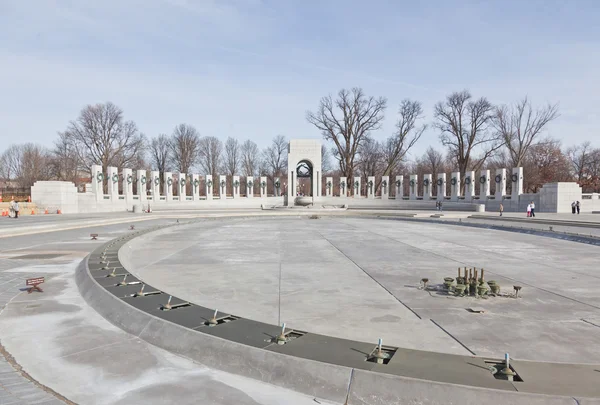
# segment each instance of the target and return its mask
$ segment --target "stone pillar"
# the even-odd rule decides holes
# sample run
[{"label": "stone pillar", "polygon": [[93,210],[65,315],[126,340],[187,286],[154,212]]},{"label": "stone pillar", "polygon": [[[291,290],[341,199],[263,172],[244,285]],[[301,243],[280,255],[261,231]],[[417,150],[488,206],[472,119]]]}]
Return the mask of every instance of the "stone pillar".
[{"label": "stone pillar", "polygon": [[348,195],[348,187],[347,178],[345,177],[340,177],[340,197],[347,197]]},{"label": "stone pillar", "polygon": [[403,184],[404,176],[402,175],[397,175],[396,178],[396,190],[395,199],[398,200],[403,200],[404,194],[404,188]]},{"label": "stone pillar", "polygon": [[222,200],[226,199],[227,193],[226,195],[227,187],[227,179],[226,175],[219,175],[219,181],[218,186],[219,196]]},{"label": "stone pillar", "polygon": [[254,196],[254,180],[252,176],[248,176],[246,179],[246,188],[247,198],[253,198]]},{"label": "stone pillar", "polygon": [[512,169],[511,181],[512,185],[511,198],[514,201],[518,201],[519,196],[523,193],[523,168],[521,167]]},{"label": "stone pillar", "polygon": [[361,196],[361,180],[360,176],[355,176],[354,179],[353,186],[352,184],[353,190],[353,197],[356,198],[360,198]]},{"label": "stone pillar", "polygon": [[212,175],[206,175],[205,178],[205,185],[206,199],[208,200],[212,200],[214,191],[215,184],[213,184],[213,182]]},{"label": "stone pillar", "polygon": [[495,199],[498,200],[502,200],[503,198],[506,194],[506,169],[502,168],[503,169],[496,169],[495,184],[496,182]]},{"label": "stone pillar", "polygon": [[468,201],[472,201],[475,194],[475,173],[474,171],[470,171],[465,173],[465,200]]},{"label": "stone pillar", "polygon": [[260,197],[263,198],[267,197],[267,177],[263,176],[260,177],[260,182],[259,186],[260,190]]},{"label": "stone pillar", "polygon": [[373,176],[368,176],[366,194],[367,198],[374,199],[375,197],[375,177]]},{"label": "stone pillar", "polygon": [[438,173],[437,186],[437,194],[436,196],[438,201],[442,201],[445,200],[446,194],[446,173],[440,173],[439,175]]},{"label": "stone pillar", "polygon": [[239,178],[239,176],[233,176],[232,180],[233,190],[233,198],[240,198],[240,188],[241,184]]},{"label": "stone pillar", "polygon": [[452,172],[451,185],[451,201],[458,201],[460,196],[461,196],[461,179],[460,172]]},{"label": "stone pillar", "polygon": [[410,175],[409,192],[409,199],[411,200],[415,200],[417,199],[418,189],[418,175],[414,174],[416,175]]},{"label": "stone pillar", "polygon": [[490,170],[481,170],[479,180],[480,186],[480,190],[479,197],[481,201],[485,201],[490,194]]},{"label": "stone pillar", "polygon": [[[273,182],[274,188],[274,195],[278,197],[281,196],[281,183],[280,178],[276,177],[278,178],[274,178],[274,184]],[[315,195],[314,193],[313,195]]]},{"label": "stone pillar", "polygon": [[123,193],[125,196],[128,205],[133,202],[133,184],[134,180],[132,172],[132,169],[125,168],[122,172],[123,174],[123,180],[122,185]]},{"label": "stone pillar", "polygon": [[423,201],[427,201],[431,200],[432,194],[432,174],[426,174],[424,175],[423,184]]},{"label": "stone pillar", "polygon": [[118,169],[115,167],[107,167],[108,181],[107,180],[108,187],[108,193],[111,197],[111,201],[118,201],[119,191],[119,180]]},{"label": "stone pillar", "polygon": [[185,201],[186,201],[187,192],[186,183],[187,185],[187,180],[186,173],[179,173],[178,182],[177,189],[178,187],[178,194],[180,202]]},{"label": "stone pillar", "polygon": [[147,175],[147,171],[145,170],[137,170],[137,192],[139,199],[140,202],[145,201],[147,201],[147,181],[148,183]]},{"label": "stone pillar", "polygon": [[160,201],[160,173],[157,171],[152,171],[151,174],[151,193],[153,200],[153,201],[157,202]]},{"label": "stone pillar", "polygon": [[104,176],[101,165],[92,165],[91,169],[92,179],[92,191],[96,197],[96,201],[103,201],[103,182]]},{"label": "stone pillar", "polygon": [[165,200],[168,202],[172,201],[173,193],[173,179],[172,172],[164,172],[164,188]]},{"label": "stone pillar", "polygon": [[389,197],[389,190],[390,186],[389,181],[389,176],[382,176],[381,189],[381,199],[386,201]]},{"label": "stone pillar", "polygon": [[199,201],[200,199],[200,176],[197,174],[192,174],[191,178],[192,186],[192,193],[193,201]]},{"label": "stone pillar", "polygon": [[331,177],[326,177],[325,185],[326,187],[326,197],[332,197],[333,185],[333,178]]}]

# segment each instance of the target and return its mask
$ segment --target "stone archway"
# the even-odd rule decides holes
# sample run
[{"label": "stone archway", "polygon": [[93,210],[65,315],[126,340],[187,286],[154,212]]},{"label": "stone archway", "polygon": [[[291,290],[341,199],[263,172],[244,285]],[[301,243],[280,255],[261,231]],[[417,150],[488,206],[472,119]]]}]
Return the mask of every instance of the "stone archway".
[{"label": "stone archway", "polygon": [[290,140],[288,148],[288,175],[287,202],[288,206],[293,206],[298,192],[299,179],[305,178],[310,180],[310,193],[307,189],[306,195],[312,196],[313,204],[321,195],[321,143],[317,140],[296,140]]}]

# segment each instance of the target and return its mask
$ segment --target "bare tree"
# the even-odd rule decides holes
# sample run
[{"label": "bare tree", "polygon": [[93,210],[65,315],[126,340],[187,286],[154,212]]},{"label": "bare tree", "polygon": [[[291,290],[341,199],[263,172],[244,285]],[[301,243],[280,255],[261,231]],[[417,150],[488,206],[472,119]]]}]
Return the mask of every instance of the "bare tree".
[{"label": "bare tree", "polygon": [[427,126],[424,124],[417,127],[417,123],[423,116],[423,110],[420,102],[406,99],[402,101],[399,110],[399,117],[396,126],[397,130],[395,134],[387,139],[382,149],[382,155],[385,165],[383,172],[383,176],[388,176],[396,172],[398,166],[410,150],[421,137]]},{"label": "bare tree", "polygon": [[320,131],[326,141],[331,141],[335,144],[336,152],[333,156],[338,160],[340,169],[343,175],[349,178],[353,176],[357,154],[362,143],[371,132],[379,129],[384,118],[384,114],[388,101],[384,98],[367,97],[361,88],[354,88],[350,91],[343,89],[338,92],[338,98],[334,101],[331,96],[323,97],[316,112],[307,112],[306,119]]},{"label": "bare tree", "polygon": [[492,122],[494,109],[491,103],[484,97],[477,100],[472,100],[472,96],[467,90],[450,94],[443,103],[437,103],[434,109],[435,125],[441,132],[440,139],[443,145],[447,147],[449,152],[455,160],[462,177],[467,170],[472,169],[476,170],[503,145],[502,138],[495,132],[489,130]]},{"label": "bare tree", "polygon": [[79,156],[73,145],[64,133],[59,133],[59,138],[55,141],[50,162],[50,169],[53,177],[60,181],[72,181],[77,187],[79,184],[79,171],[82,166]]},{"label": "bare tree", "polygon": [[172,162],[170,141],[169,137],[165,134],[159,134],[157,137],[152,139],[150,145],[150,159],[152,168],[160,172],[161,176],[163,172],[171,170],[171,164]]},{"label": "bare tree", "polygon": [[259,149],[256,143],[251,140],[246,140],[241,146],[240,155],[241,153],[241,162],[243,174],[246,176],[255,176],[258,172],[260,160],[260,154]]},{"label": "bare tree", "polygon": [[423,174],[431,174],[433,179],[432,184],[433,188],[432,190],[435,195],[437,195],[437,178],[439,173],[444,173],[446,168],[445,167],[445,159],[442,153],[436,149],[430,146],[423,155],[418,161],[418,172],[421,176],[421,179]]},{"label": "bare tree", "polygon": [[288,143],[285,137],[281,135],[277,135],[272,141],[271,145],[263,151],[263,159],[266,165],[268,178],[272,180],[277,176],[281,176],[286,173]]},{"label": "bare tree", "polygon": [[222,154],[223,146],[221,141],[215,137],[211,136],[202,138],[200,142],[199,161],[200,165],[204,172],[213,176],[213,182],[216,182],[216,179],[222,158]]},{"label": "bare tree", "polygon": [[[360,147],[357,167],[363,182],[361,182],[366,188],[368,176],[374,176],[378,177],[381,172],[382,160],[382,145],[371,137],[366,137]],[[375,191],[377,188],[379,183],[375,183]]]},{"label": "bare tree", "polygon": [[200,146],[200,137],[197,130],[193,126],[186,124],[179,124],[174,130],[171,138],[168,143],[172,158],[172,159],[180,173],[189,173],[190,169],[197,163]]},{"label": "bare tree", "polygon": [[578,182],[580,182],[586,178],[587,170],[594,156],[594,151],[591,146],[591,144],[589,141],[583,143],[583,144],[571,147],[566,150],[566,154],[569,161],[573,169],[573,171]]},{"label": "bare tree", "polygon": [[542,133],[544,129],[548,124],[559,116],[558,109],[558,105],[550,105],[534,110],[527,97],[526,97],[513,106],[500,106],[496,108],[493,123],[503,140],[511,158],[512,167],[520,167],[524,160],[528,150],[531,146]]},{"label": "bare tree", "polygon": [[109,166],[125,167],[136,161],[145,146],[145,138],[138,130],[134,122],[124,120],[122,109],[109,102],[104,104],[89,105],[83,108],[78,118],[70,123],[64,134],[79,153],[80,161],[85,165],[83,169],[89,171],[92,164],[100,164],[105,168]]},{"label": "bare tree", "polygon": [[49,179],[51,174],[50,155],[48,150],[42,146],[31,143],[12,145],[3,153],[2,161],[4,162],[3,172],[6,179],[16,181],[19,187],[25,188],[30,187],[37,181]]},{"label": "bare tree", "polygon": [[240,167],[241,160],[240,157],[240,148],[238,140],[229,136],[225,143],[225,148],[224,161],[225,171],[229,176],[233,176],[237,174]]}]

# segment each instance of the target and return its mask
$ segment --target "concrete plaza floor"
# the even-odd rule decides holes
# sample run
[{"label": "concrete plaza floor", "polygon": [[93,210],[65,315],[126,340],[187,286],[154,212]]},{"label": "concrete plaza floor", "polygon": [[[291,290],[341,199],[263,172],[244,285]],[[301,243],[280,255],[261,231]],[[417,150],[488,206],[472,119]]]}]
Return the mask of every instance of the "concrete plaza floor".
[{"label": "concrete plaza floor", "polygon": [[[133,240],[131,244],[139,244],[137,269],[148,283],[154,277],[162,289],[177,295],[189,294],[190,301],[273,323],[286,322],[295,328],[375,342],[381,336],[385,343],[429,350],[500,357],[507,350],[514,358],[551,361],[599,363],[600,302],[594,288],[600,273],[595,269],[600,247],[516,233],[461,227],[455,225],[343,217],[286,218],[278,213],[257,211],[250,215],[279,215],[275,218],[212,220]],[[131,223],[138,229],[198,217],[246,216],[248,211],[233,211],[159,213],[148,216],[123,213],[32,217],[0,220],[0,344],[7,356],[0,355],[0,404],[57,404],[69,401],[82,404],[161,403],[204,404],[312,404],[325,402],[253,380],[213,370],[155,347],[116,328],[85,304],[72,279],[76,264],[101,243],[129,232]],[[457,266],[485,267],[487,279],[496,279],[506,291],[517,283],[523,285],[522,299],[499,298],[487,300],[449,298],[415,288],[423,276],[440,283],[445,276],[455,276]],[[28,295],[22,291],[26,277],[45,276],[44,293]],[[466,219],[471,213],[447,213],[442,221],[458,220],[485,224],[493,221]],[[600,235],[599,229],[554,226],[555,230]],[[508,226],[548,229],[548,224],[532,221]],[[571,219],[571,215],[538,214],[540,219]],[[600,216],[582,215],[576,219],[600,224]],[[468,313],[469,307],[486,308],[485,314]],[[100,241],[90,241],[89,233],[100,233]],[[417,212],[425,219],[435,212]]]},{"label": "concrete plaza floor", "polygon": [[[595,288],[600,275],[596,264],[600,258],[600,247],[519,233],[405,221],[336,217],[313,220],[305,218],[247,219],[207,222],[175,228],[137,238],[130,243],[134,266],[129,270],[146,282],[187,301],[244,317],[273,324],[285,322],[291,328],[360,341],[375,342],[381,337],[387,345],[440,352],[500,357],[509,351],[514,358],[525,360],[600,364],[600,299]],[[522,286],[521,298],[496,297],[487,299],[449,297],[445,293],[430,292],[417,288],[422,277],[427,277],[434,284],[442,283],[444,277],[456,277],[458,267],[484,268],[487,280],[496,280],[505,292],[512,292],[514,284]],[[469,312],[473,309],[484,309],[484,313]]]}]

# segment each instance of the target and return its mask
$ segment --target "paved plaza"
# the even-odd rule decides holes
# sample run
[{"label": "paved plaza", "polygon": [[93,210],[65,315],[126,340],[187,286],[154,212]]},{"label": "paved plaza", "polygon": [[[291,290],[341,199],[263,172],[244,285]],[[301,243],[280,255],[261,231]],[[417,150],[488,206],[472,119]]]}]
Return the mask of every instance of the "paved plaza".
[{"label": "paved plaza", "polygon": [[[131,233],[130,224],[139,229],[180,221],[180,225],[133,238],[120,252],[130,271],[148,283],[192,303],[275,325],[284,322],[293,329],[375,344],[380,337],[389,346],[443,353],[501,359],[506,351],[515,359],[564,363],[600,364],[600,302],[595,286],[600,274],[597,269],[599,246],[515,232],[459,226],[451,221],[481,225],[499,225],[497,220],[468,219],[469,213],[453,213],[441,218],[430,219],[431,213],[416,213],[418,221],[393,218],[393,212],[356,212],[310,219],[309,215],[268,215],[264,212],[207,213],[158,213],[149,217],[118,214],[109,219],[99,215],[54,216],[40,223],[28,218],[19,227],[11,220],[0,222],[0,343],[7,356],[0,356],[0,404],[114,404],[123,403],[292,404],[332,404],[322,399],[311,397],[255,380],[215,370],[152,345],[117,328],[91,308],[80,295],[73,276],[80,261],[104,242]],[[448,297],[445,293],[419,289],[420,278],[427,277],[436,285],[465,266],[485,269],[486,280],[496,280],[505,293],[512,293],[512,285],[522,285],[521,298],[497,297],[486,299]],[[510,222],[511,215],[501,224],[517,228],[548,230],[545,220],[570,220],[571,216],[541,215],[539,222]],[[30,295],[22,291],[25,278],[45,275],[44,292]],[[556,231],[596,236],[600,227],[582,227],[553,225]],[[600,222],[591,214],[577,218],[593,225]],[[352,404],[384,403],[350,397]],[[92,231],[100,235],[98,242],[89,240]],[[17,228],[23,236],[5,237]],[[428,403],[444,403],[441,397]]]}]

